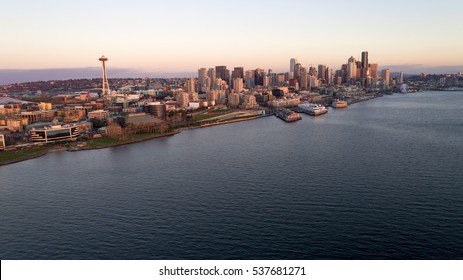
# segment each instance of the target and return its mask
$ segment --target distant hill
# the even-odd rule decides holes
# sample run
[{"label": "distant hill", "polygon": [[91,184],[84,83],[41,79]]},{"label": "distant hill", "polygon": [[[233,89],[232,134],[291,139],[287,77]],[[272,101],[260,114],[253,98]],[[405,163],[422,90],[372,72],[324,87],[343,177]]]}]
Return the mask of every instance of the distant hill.
[{"label": "distant hill", "polygon": [[[4,85],[16,83],[21,83],[39,81],[57,80],[78,79],[83,79],[100,78],[102,75],[101,68],[97,67],[89,67],[87,68],[68,68],[46,69],[32,69],[28,70],[8,69],[0,70],[0,85]],[[197,72],[145,72],[134,69],[116,68],[110,68],[108,71],[108,78],[142,78],[146,77],[155,78],[179,78],[197,76]]]}]

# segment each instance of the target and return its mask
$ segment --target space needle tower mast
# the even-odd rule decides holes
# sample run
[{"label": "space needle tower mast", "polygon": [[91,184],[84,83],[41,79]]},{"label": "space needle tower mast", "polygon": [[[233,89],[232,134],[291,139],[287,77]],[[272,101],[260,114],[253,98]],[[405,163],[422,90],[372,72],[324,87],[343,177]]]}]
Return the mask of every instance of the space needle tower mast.
[{"label": "space needle tower mast", "polygon": [[108,95],[110,94],[109,85],[106,72],[106,67],[105,62],[109,59],[104,56],[103,56],[98,60],[102,62],[103,76],[102,87],[102,91],[101,96]]}]

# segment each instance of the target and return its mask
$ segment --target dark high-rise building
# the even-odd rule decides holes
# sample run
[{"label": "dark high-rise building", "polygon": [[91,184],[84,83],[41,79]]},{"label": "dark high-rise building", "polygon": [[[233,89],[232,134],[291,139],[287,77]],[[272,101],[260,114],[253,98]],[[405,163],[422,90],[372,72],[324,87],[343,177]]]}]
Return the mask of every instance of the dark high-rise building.
[{"label": "dark high-rise building", "polygon": [[296,63],[294,69],[294,78],[298,80],[300,83],[300,78],[301,76],[300,71],[301,73],[302,65],[300,63]]},{"label": "dark high-rise building", "polygon": [[331,67],[327,67],[325,73],[325,83],[329,85],[333,84],[333,76],[332,69]]},{"label": "dark high-rise building", "polygon": [[219,78],[223,80],[228,82],[227,77],[227,70],[226,66],[215,66],[216,72],[216,78]]},{"label": "dark high-rise building", "polygon": [[235,67],[233,71],[232,72],[232,78],[234,79],[239,78],[244,79],[244,68],[242,67]]},{"label": "dark high-rise building", "polygon": [[255,84],[257,85],[261,85],[262,87],[263,83],[263,78],[265,74],[265,71],[263,69],[257,68],[255,71]]},{"label": "dark high-rise building", "polygon": [[322,81],[326,81],[326,75],[325,77],[326,71],[326,65],[320,65],[322,64],[318,65],[318,79],[321,79]]},{"label": "dark high-rise building", "polygon": [[368,68],[368,53],[369,52],[366,51],[362,52],[362,56],[361,60],[362,64],[362,69],[364,69]]}]

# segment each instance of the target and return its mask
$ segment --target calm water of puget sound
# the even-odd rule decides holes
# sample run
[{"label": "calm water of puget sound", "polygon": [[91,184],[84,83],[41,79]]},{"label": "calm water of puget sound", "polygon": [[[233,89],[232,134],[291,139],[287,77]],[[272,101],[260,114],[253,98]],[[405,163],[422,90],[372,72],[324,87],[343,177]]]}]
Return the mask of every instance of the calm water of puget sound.
[{"label": "calm water of puget sound", "polygon": [[411,94],[397,94],[355,104],[343,109],[330,109],[328,114],[317,117],[304,116],[301,121],[288,124],[273,116],[256,120],[181,132],[173,136],[130,145],[99,150],[51,153],[40,158],[0,167],[0,259],[459,259],[463,258],[463,92],[420,92]]}]

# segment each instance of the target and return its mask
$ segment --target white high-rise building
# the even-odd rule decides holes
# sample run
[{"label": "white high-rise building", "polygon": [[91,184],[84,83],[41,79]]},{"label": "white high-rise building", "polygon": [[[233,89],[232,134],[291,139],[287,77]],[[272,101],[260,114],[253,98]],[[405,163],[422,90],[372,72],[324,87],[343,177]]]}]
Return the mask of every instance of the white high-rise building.
[{"label": "white high-rise building", "polygon": [[357,78],[357,64],[355,58],[351,56],[348,61],[347,70],[347,76],[348,80],[355,79]]}]

